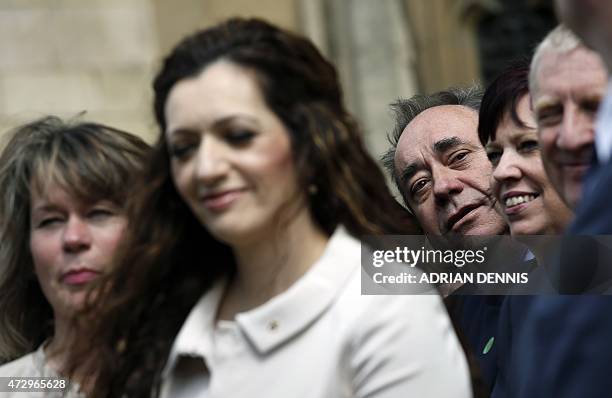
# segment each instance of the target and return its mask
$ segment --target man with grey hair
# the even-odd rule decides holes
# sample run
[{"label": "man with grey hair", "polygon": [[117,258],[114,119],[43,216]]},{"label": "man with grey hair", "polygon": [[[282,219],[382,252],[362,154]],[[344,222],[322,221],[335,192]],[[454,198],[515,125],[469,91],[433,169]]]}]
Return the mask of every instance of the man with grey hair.
[{"label": "man with grey hair", "polygon": [[[561,197],[571,209],[576,209],[583,193],[583,179],[593,159],[594,127],[594,117],[604,92],[607,74],[599,55],[584,46],[574,34],[561,25],[549,33],[536,49],[531,64],[529,79],[531,99],[537,126],[541,157],[549,179]],[[558,365],[563,359],[555,355],[565,346],[570,346],[574,342],[560,337],[570,326],[565,323],[563,314],[556,313],[538,325],[538,339],[537,344],[523,332],[532,328],[532,311],[542,306],[556,306],[560,297],[521,296],[511,296],[504,301],[501,311],[498,336],[501,346],[498,350],[499,367],[495,385],[490,397],[556,397],[595,396],[579,394],[575,391],[565,391],[562,379],[550,384],[548,370]],[[543,280],[556,279],[566,262],[562,262],[553,266],[552,261],[545,268],[539,267],[532,277],[539,279],[538,274],[544,276]],[[562,368],[564,375],[577,366],[575,362],[563,360]],[[578,262],[567,262],[576,266]]]},{"label": "man with grey hair", "polygon": [[498,211],[490,190],[491,164],[479,140],[477,131],[478,115],[482,92],[479,88],[472,87],[463,89],[453,88],[427,96],[417,95],[407,100],[400,100],[392,105],[396,118],[396,125],[390,137],[391,147],[383,157],[383,163],[397,185],[405,203],[415,215],[425,233],[431,235],[492,235],[505,233],[507,225]]},{"label": "man with grey hair", "polygon": [[[478,112],[483,92],[477,87],[465,88],[453,88],[430,95],[418,95],[406,100],[400,100],[392,105],[396,118],[395,128],[389,138],[391,147],[383,157],[383,163],[397,185],[405,203],[415,215],[426,235],[449,237],[453,235],[498,235],[507,232],[507,225],[496,208],[497,203],[492,197],[490,187],[492,166],[478,137]],[[497,372],[496,349],[493,345],[497,330],[498,312],[503,296],[469,296],[455,295],[446,299],[453,321],[469,345],[468,356],[478,361],[484,383],[475,383],[474,389],[481,391],[489,390],[493,386]]]},{"label": "man with grey hair", "polygon": [[559,26],[550,32],[537,48],[532,61],[529,79],[534,113],[536,119],[543,163],[549,178],[561,197],[569,207],[575,210],[582,195],[584,177],[591,164],[594,154],[594,136],[595,116],[600,102],[604,95],[608,75],[606,68],[598,54],[585,47],[577,36],[563,26]]},{"label": "man with grey hair", "polygon": [[[589,192],[589,199],[580,206],[575,222],[570,231],[576,234],[612,234],[612,208],[609,204],[612,182],[612,164],[610,160],[612,152],[612,84],[609,84],[606,96],[599,111],[595,136],[597,160],[594,164],[585,183]],[[555,0],[559,16],[587,45],[599,53],[608,70],[612,70],[612,3],[608,0]]]},{"label": "man with grey hair", "polygon": [[[588,296],[537,297],[532,304],[521,335],[522,346],[517,359],[523,366],[516,370],[515,384],[520,391],[522,397],[531,398],[547,396],[562,397],[598,397],[609,396],[612,389],[612,380],[609,376],[609,364],[612,357],[612,345],[609,340],[612,335],[612,298],[607,296]],[[576,219],[569,229],[569,234],[579,235],[592,234],[612,234],[612,208],[609,197],[612,192],[612,164],[609,159],[612,148],[612,85],[609,85],[608,92],[599,112],[595,135],[597,157],[586,177],[584,185],[585,194],[576,212]],[[608,68],[612,68],[612,3],[608,0],[555,0],[560,18],[590,46],[599,52]],[[576,259],[575,266],[584,267],[582,259]]]}]

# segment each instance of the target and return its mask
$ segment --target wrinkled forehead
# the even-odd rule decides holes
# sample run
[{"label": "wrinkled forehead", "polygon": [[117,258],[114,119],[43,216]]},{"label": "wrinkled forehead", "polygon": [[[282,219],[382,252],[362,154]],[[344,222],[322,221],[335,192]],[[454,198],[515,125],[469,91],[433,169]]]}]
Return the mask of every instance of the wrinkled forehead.
[{"label": "wrinkled forehead", "polygon": [[567,52],[546,51],[541,55],[539,68],[536,70],[533,97],[538,99],[543,96],[555,96],[603,94],[607,86],[608,72],[600,56],[596,53],[581,46]]},{"label": "wrinkled forehead", "polygon": [[478,115],[475,110],[461,105],[442,105],[425,110],[416,117],[407,125],[398,141],[395,157],[396,166],[400,168],[415,161],[436,157],[451,143],[457,140],[480,147],[477,130],[478,124]]}]

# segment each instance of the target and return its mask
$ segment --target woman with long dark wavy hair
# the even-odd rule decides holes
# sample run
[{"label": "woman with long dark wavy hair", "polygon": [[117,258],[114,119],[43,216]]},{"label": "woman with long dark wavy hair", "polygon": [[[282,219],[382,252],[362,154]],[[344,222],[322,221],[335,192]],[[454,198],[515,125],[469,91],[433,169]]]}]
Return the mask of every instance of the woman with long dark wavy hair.
[{"label": "woman with long dark wavy hair", "polygon": [[386,397],[409,396],[463,397],[471,395],[465,360],[438,295],[362,296],[360,289],[360,234],[417,233],[416,223],[396,204],[375,161],[367,154],[356,124],[344,108],[337,73],[308,40],[259,20],[232,19],[183,39],[169,54],[154,82],[156,118],[161,132],[145,177],[130,208],[130,227],[117,270],[92,309],[95,334],[75,347],[73,365],[87,367],[96,380],[90,396],[146,397],[153,393],[168,397],[198,396],[335,397]]}]

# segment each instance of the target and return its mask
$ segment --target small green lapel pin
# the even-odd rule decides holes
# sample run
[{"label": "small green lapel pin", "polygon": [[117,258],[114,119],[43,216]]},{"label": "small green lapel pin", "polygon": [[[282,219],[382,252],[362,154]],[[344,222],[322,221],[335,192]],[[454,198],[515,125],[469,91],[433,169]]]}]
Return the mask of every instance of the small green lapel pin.
[{"label": "small green lapel pin", "polygon": [[492,349],[495,339],[494,337],[491,337],[486,344],[484,348],[482,353],[485,354],[486,354]]}]

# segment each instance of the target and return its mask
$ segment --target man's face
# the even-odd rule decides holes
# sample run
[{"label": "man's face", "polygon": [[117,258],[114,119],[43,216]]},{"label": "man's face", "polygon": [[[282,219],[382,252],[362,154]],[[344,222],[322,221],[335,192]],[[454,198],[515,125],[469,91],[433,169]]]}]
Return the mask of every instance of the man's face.
[{"label": "man's face", "polygon": [[542,54],[539,66],[535,73],[536,84],[532,97],[534,112],[536,118],[543,162],[548,175],[554,187],[570,208],[575,209],[581,197],[583,178],[591,163],[594,152],[594,128],[595,118],[599,104],[605,93],[607,82],[607,72],[600,58],[596,53],[581,47],[568,53],[558,54],[550,52]]},{"label": "man's face", "polygon": [[421,113],[406,126],[399,140],[394,161],[406,203],[411,207],[425,232],[432,235],[491,235],[503,233],[508,227],[496,209],[496,203],[492,197],[489,186],[492,168],[485,151],[477,138],[478,113],[468,107],[455,105],[444,105],[428,109]]}]

